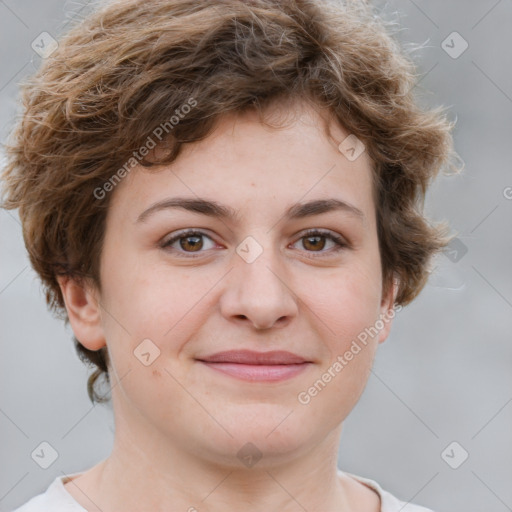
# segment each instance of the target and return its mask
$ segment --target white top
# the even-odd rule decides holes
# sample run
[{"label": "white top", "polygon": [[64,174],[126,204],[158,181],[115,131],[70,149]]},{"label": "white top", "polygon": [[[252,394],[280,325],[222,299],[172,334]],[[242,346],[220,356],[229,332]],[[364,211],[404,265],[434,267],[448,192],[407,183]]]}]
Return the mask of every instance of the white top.
[{"label": "white top", "polygon": [[[66,476],[59,476],[53,481],[46,491],[32,498],[12,512],[88,512],[82,506],[78,504],[64,486],[65,482],[83,473],[73,473]],[[345,472],[338,469],[338,473],[347,475],[376,491],[380,498],[381,502],[381,512],[434,512],[430,509],[401,501],[388,492],[382,489],[376,481]]]}]

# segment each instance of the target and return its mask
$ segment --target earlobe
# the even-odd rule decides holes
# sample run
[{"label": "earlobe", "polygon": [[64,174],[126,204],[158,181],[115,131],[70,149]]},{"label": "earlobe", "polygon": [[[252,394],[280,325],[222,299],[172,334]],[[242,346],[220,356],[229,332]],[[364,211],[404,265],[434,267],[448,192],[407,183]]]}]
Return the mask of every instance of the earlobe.
[{"label": "earlobe", "polygon": [[95,351],[100,349],[106,345],[101,319],[99,301],[96,296],[96,290],[90,283],[80,282],[78,280],[64,276],[58,276],[57,278],[64,300],[70,324],[76,337],[84,347],[90,350]]}]

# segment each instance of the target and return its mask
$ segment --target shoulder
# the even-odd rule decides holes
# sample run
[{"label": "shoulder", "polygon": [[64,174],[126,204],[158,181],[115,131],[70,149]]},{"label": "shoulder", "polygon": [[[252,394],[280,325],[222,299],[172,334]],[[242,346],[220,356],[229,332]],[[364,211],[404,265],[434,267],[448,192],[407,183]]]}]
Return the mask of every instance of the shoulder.
[{"label": "shoulder", "polygon": [[74,474],[67,477],[61,476],[57,477],[44,492],[33,497],[12,512],[47,512],[50,510],[53,512],[87,512],[84,508],[79,505],[64,488],[64,483],[68,478],[79,474]]},{"label": "shoulder", "polygon": [[352,478],[360,483],[365,485],[375,491],[379,495],[381,502],[381,512],[435,512],[428,508],[418,505],[402,501],[397,498],[389,492],[383,489],[376,481],[339,470],[340,473],[344,475]]},{"label": "shoulder", "polygon": [[49,501],[45,492],[33,497],[28,501],[22,505],[18,508],[17,508],[12,512],[41,512],[49,509],[47,508],[53,505]]}]

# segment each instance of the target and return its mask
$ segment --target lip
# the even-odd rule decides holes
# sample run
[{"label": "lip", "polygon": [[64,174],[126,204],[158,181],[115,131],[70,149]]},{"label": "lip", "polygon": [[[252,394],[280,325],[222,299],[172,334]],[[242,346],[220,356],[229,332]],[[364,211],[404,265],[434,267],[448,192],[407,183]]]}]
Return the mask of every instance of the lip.
[{"label": "lip", "polygon": [[301,373],[313,363],[296,354],[284,351],[257,352],[248,350],[233,350],[218,353],[202,358],[196,360],[214,370],[238,379],[249,381],[270,382],[275,382],[289,379]]},{"label": "lip", "polygon": [[204,362],[219,363],[232,363],[252,365],[279,365],[298,364],[311,362],[296,354],[285,351],[274,351],[260,352],[248,350],[231,350],[217,353],[197,359]]}]

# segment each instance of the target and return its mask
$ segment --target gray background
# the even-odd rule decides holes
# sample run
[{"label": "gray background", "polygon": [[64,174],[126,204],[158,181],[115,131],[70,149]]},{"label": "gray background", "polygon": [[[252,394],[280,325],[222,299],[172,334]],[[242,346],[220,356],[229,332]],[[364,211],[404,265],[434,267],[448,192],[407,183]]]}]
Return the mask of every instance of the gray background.
[{"label": "gray background", "polygon": [[[510,151],[512,144],[512,4],[511,0],[452,1],[395,0],[375,3],[386,19],[396,18],[401,28],[399,38],[405,43],[426,43],[414,54],[420,74],[416,90],[425,104],[450,106],[450,118],[459,120],[454,134],[457,151],[467,166],[460,176],[440,178],[427,195],[426,209],[434,220],[447,219],[458,235],[462,252],[439,255],[432,278],[417,300],[397,314],[390,338],[380,347],[367,388],[344,428],[338,464],[346,471],[372,478],[402,499],[426,505],[439,512],[512,511],[512,346],[510,342],[512,323],[512,180]],[[1,363],[0,430],[1,436],[0,511],[8,511],[45,489],[56,476],[85,470],[109,455],[113,438],[113,422],[110,406],[91,406],[86,393],[87,368],[78,360],[71,342],[71,331],[48,314],[38,280],[29,266],[16,213],[0,211],[0,287]],[[0,80],[0,126],[2,142],[10,131],[16,111],[17,82],[38,67],[41,59],[31,48],[31,42],[44,30],[58,37],[68,19],[85,15],[91,7],[85,2],[0,0],[1,75]],[[46,470],[38,466],[30,456],[43,440],[48,442],[58,451],[58,459]],[[450,57],[441,44],[454,30],[470,44],[467,50],[457,58]],[[446,463],[460,463],[464,449],[470,457],[455,470]],[[443,459],[442,452],[455,440],[459,445]]]}]

